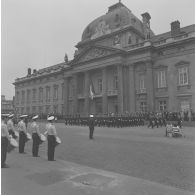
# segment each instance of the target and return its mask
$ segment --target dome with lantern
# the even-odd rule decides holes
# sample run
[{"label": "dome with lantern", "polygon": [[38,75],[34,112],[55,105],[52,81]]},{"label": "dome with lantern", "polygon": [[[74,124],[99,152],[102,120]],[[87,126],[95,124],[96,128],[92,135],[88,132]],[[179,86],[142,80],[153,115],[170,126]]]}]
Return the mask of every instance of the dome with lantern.
[{"label": "dome with lantern", "polygon": [[102,36],[116,32],[120,30],[124,30],[130,27],[131,27],[140,34],[144,37],[147,32],[149,32],[152,37],[154,34],[150,28],[149,25],[150,15],[147,13],[142,14],[143,20],[143,21],[139,20],[125,5],[120,2],[118,2],[108,8],[108,12],[106,14],[99,17],[90,23],[85,29],[82,35],[82,42],[89,40],[92,40]]}]

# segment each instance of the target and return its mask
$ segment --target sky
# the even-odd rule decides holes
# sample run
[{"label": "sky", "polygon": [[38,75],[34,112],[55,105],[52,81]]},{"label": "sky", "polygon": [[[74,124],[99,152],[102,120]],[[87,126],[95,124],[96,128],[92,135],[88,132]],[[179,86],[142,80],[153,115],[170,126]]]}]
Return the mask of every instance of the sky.
[{"label": "sky", "polygon": [[[1,3],[1,95],[5,95],[7,99],[12,99],[14,95],[14,86],[12,83],[18,78],[26,76],[28,68],[35,69],[40,69],[63,62],[65,53],[67,53],[70,61],[72,59],[75,50],[75,46],[81,39],[83,31],[88,24],[99,16],[103,15],[108,11],[108,7],[118,2],[118,0],[2,0]],[[151,28],[155,34],[159,34],[170,31],[170,23],[179,19],[181,27],[184,27],[195,23],[195,0],[121,0],[121,2],[131,10],[133,14],[141,20],[141,13],[148,12],[151,16]]]}]

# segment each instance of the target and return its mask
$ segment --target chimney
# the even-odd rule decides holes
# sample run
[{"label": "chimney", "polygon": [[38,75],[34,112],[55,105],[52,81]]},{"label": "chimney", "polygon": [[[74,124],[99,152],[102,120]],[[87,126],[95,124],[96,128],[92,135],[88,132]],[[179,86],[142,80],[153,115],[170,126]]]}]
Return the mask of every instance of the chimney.
[{"label": "chimney", "polygon": [[180,34],[180,23],[178,20],[171,23],[171,35],[172,37],[176,36]]},{"label": "chimney", "polygon": [[34,69],[33,72],[33,74],[36,74],[36,69]]},{"label": "chimney", "polygon": [[28,68],[28,76],[31,75],[31,68]]}]

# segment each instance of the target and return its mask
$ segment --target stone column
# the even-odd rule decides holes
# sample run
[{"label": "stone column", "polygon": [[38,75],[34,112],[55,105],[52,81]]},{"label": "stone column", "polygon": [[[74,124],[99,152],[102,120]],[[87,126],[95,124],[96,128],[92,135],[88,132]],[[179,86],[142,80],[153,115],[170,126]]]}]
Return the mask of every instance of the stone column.
[{"label": "stone column", "polygon": [[136,97],[135,86],[135,73],[134,64],[129,64],[129,103],[130,109],[129,107],[130,113],[132,113],[136,111],[136,99],[135,95]]},{"label": "stone column", "polygon": [[73,77],[73,113],[74,115],[77,114],[78,110],[78,94],[77,96],[78,90],[77,91],[78,85],[78,83],[77,74],[74,74]]},{"label": "stone column", "polygon": [[153,68],[152,68],[153,66],[152,61],[148,61],[146,62],[145,63],[147,68],[146,79],[146,87],[147,97],[147,101],[148,111],[154,111],[154,85],[153,72]]},{"label": "stone column", "polygon": [[89,113],[89,72],[85,72],[85,74],[84,79],[85,77],[84,92],[85,99],[84,108],[84,112],[87,117]]},{"label": "stone column", "polygon": [[64,111],[63,111],[66,116],[69,112],[68,111],[68,95],[69,97],[68,90],[69,92],[68,87],[68,79],[66,76],[64,79]]},{"label": "stone column", "polygon": [[106,67],[102,69],[102,104],[103,108],[102,111],[103,109],[103,114],[108,113],[108,105],[107,90],[107,84],[108,86],[107,81],[107,69]]},{"label": "stone column", "polygon": [[122,64],[121,64],[117,66],[118,80],[118,97],[117,95],[118,103],[118,110],[119,114],[123,114],[123,106],[124,108],[123,104],[124,106],[123,97],[123,69]]}]

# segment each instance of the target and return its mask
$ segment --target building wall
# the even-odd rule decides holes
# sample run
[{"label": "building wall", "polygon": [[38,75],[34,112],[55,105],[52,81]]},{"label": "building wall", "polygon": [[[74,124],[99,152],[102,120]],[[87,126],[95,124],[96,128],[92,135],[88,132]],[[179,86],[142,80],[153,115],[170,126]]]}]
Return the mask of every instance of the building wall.
[{"label": "building wall", "polygon": [[[63,91],[62,87],[63,87],[64,82],[63,78],[63,74],[62,73],[60,74],[51,76],[51,77],[42,78],[41,80],[39,79],[34,80],[26,82],[25,83],[15,87],[16,105],[18,112],[23,114],[26,113],[30,114],[33,113],[39,113],[41,112],[46,113],[47,108],[45,107],[50,107],[49,112],[53,112],[56,108],[58,110],[54,111],[61,114],[63,110],[62,111],[62,107],[64,103],[64,96],[62,95]],[[50,97],[49,102],[46,98],[46,88],[50,86]],[[41,100],[39,97],[39,89],[42,88],[43,90],[43,97]],[[55,87],[59,87],[58,88],[57,98],[54,98],[54,89]],[[22,91],[26,92],[25,93],[25,98],[23,102],[22,101]],[[36,90],[36,95],[35,99],[33,99],[33,90]],[[27,97],[27,90],[31,91],[30,92],[30,98]],[[40,111],[40,107],[42,107],[42,111]],[[18,95],[18,91],[19,93],[19,98]]]},{"label": "building wall", "polygon": [[[154,67],[163,66],[167,67],[165,68],[167,72],[166,74],[167,78],[167,88],[158,90],[156,86],[155,88],[156,106],[157,111],[158,109],[158,99],[163,99],[167,100],[168,105],[167,106],[168,110],[171,111],[181,111],[181,101],[185,100],[190,102],[190,109],[191,109],[195,110],[195,106],[194,102],[195,96],[195,76],[194,78],[195,70],[195,65],[194,67],[195,59],[195,45],[193,44],[189,44],[166,50],[164,50],[163,53],[160,58],[158,58],[155,62]],[[187,85],[183,86],[179,86],[179,80],[178,82],[179,76],[178,69],[182,67],[188,67],[189,82]],[[157,82],[155,79],[155,83],[157,84]],[[182,46],[182,51],[181,49]]]}]

